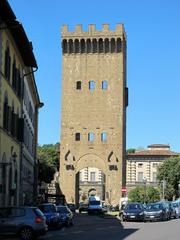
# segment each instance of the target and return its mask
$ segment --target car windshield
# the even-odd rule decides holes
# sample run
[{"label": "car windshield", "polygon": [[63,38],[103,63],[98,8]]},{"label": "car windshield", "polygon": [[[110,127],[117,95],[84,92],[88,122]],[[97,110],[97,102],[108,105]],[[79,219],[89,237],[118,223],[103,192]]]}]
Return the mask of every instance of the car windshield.
[{"label": "car windshield", "polygon": [[100,205],[100,201],[91,201],[90,200],[89,205]]},{"label": "car windshield", "polygon": [[160,204],[150,204],[146,206],[146,209],[149,210],[161,210],[162,209],[162,205]]},{"label": "car windshield", "polygon": [[136,209],[140,210],[142,209],[142,208],[140,204],[130,204],[126,205],[126,208],[124,209],[129,210],[138,210]]},{"label": "car windshield", "polygon": [[62,206],[57,206],[57,211],[61,213],[68,213],[69,212],[67,208]]}]

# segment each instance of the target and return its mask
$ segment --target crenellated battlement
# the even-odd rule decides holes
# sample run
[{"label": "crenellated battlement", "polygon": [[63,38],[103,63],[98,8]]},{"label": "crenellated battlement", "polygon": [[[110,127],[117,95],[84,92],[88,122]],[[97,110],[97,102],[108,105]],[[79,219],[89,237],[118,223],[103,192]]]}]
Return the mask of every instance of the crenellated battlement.
[{"label": "crenellated battlement", "polygon": [[79,24],[75,26],[74,32],[72,32],[68,31],[68,25],[63,25],[62,30],[62,46],[63,54],[86,53],[84,54],[93,53],[119,53],[123,51],[126,47],[126,36],[123,24],[117,24],[116,27],[115,31],[111,31],[109,28],[109,24],[104,24],[102,25],[102,29],[101,31],[97,30],[94,24],[89,24],[88,26],[88,30],[87,32],[82,30],[82,26],[83,25]]},{"label": "crenellated battlement", "polygon": [[110,36],[114,37],[117,36],[125,36],[125,34],[124,25],[119,23],[115,25],[117,26],[116,27],[115,30],[110,30],[110,25],[108,24],[102,24],[102,30],[96,30],[96,25],[94,24],[89,24],[88,27],[88,31],[83,31],[82,26],[83,25],[79,24],[75,25],[74,31],[69,31],[68,25],[63,25],[61,29],[62,38],[71,38],[76,37],[74,38],[80,37],[78,38],[85,37],[83,38],[94,37],[106,37],[107,35]]}]

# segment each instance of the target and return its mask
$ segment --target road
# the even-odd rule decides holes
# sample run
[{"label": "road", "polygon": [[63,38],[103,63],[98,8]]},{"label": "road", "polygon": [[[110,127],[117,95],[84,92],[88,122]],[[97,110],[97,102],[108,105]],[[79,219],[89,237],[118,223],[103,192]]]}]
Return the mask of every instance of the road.
[{"label": "road", "polygon": [[[112,240],[179,240],[180,236],[180,219],[170,220],[171,221],[149,223],[137,222],[121,222],[118,218],[110,216],[105,218],[100,217],[96,216],[89,216],[86,214],[76,214],[74,221],[74,226],[72,227],[64,228],[60,230],[51,230],[44,236],[39,238],[39,240],[56,240],[60,239],[67,240]],[[0,238],[4,240],[15,240],[18,238]]]},{"label": "road", "polygon": [[53,240],[57,239],[70,240],[102,240],[100,239],[107,240],[165,240],[179,240],[180,232],[180,219],[178,219],[162,222],[144,223],[140,222],[127,222],[123,223],[115,217],[108,217],[104,218],[96,216],[89,216],[85,214],[80,214],[75,217],[75,223],[73,227],[65,228],[59,231],[49,231],[48,235],[43,237],[42,236],[42,240]]}]

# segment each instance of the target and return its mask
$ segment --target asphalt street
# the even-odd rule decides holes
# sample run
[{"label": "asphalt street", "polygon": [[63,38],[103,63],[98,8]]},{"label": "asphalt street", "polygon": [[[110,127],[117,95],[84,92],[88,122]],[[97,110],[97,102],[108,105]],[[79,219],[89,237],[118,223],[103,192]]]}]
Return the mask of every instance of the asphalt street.
[{"label": "asphalt street", "polygon": [[[60,229],[61,230],[49,230],[47,234],[39,238],[39,240],[55,240],[59,239],[68,240],[113,240],[180,240],[180,219],[173,220],[161,222],[149,222],[145,223],[141,222],[121,222],[118,218],[114,217],[108,217],[104,218],[96,216],[89,216],[86,214],[77,214],[74,219],[74,226]],[[0,236],[0,240],[17,240],[17,238],[1,238]]]},{"label": "asphalt street", "polygon": [[41,237],[42,240],[51,240],[49,239],[56,240],[54,239],[72,240],[76,239],[83,240],[102,240],[100,239],[107,240],[141,240],[179,240],[180,236],[180,219],[178,219],[162,222],[149,222],[145,223],[141,222],[121,222],[118,218],[114,217],[108,217],[104,218],[96,216],[89,216],[85,214],[80,214],[75,217],[74,227],[64,228],[59,231],[49,231],[47,236]]}]

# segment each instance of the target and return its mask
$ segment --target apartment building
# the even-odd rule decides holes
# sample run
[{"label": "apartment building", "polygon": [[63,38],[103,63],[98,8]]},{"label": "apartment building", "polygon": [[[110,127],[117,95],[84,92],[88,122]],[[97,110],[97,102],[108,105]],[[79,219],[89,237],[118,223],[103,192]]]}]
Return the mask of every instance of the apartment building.
[{"label": "apartment building", "polygon": [[[11,206],[20,204],[24,204],[26,200],[30,202],[34,199],[36,186],[35,185],[37,177],[36,168],[37,163],[36,152],[37,139],[38,119],[38,110],[42,105],[40,101],[34,77],[34,71],[37,70],[37,65],[35,57],[33,53],[32,44],[28,39],[22,24],[18,22],[14,13],[7,0],[1,0],[0,3],[0,206]],[[27,194],[28,199],[25,198]]]},{"label": "apartment building", "polygon": [[132,153],[128,153],[126,159],[127,163],[126,164],[126,177],[127,175],[126,182],[127,190],[129,190],[137,186],[142,186],[145,184],[149,185],[154,186],[156,187],[158,183],[157,180],[157,169],[159,165],[160,164],[166,159],[170,157],[175,157],[179,155],[179,153],[174,152],[170,150],[170,146],[165,144],[152,144],[147,147],[147,149],[136,150]]}]

